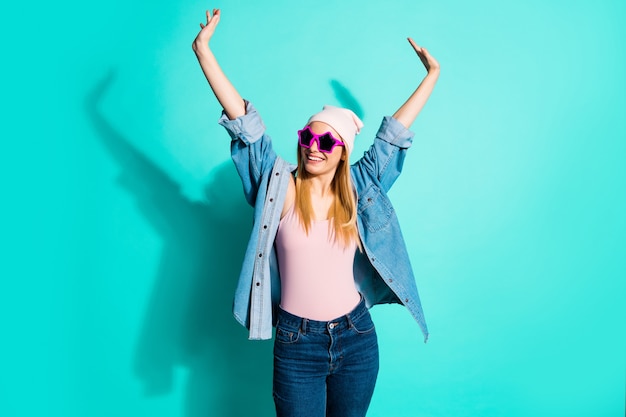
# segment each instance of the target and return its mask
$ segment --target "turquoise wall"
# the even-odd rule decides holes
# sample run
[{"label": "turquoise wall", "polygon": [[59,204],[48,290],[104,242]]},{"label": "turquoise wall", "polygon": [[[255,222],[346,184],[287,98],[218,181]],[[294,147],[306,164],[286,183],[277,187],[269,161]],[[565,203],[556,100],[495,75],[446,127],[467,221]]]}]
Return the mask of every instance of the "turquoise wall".
[{"label": "turquoise wall", "polygon": [[280,153],[294,159],[295,131],[324,104],[346,105],[349,100],[361,109],[366,126],[357,141],[355,156],[367,148],[383,115],[395,112],[425,74],[405,37],[412,36],[442,62],[442,74],[432,98],[414,125],[416,140],[392,193],[415,269],[431,333],[430,343],[423,345],[418,328],[401,306],[378,306],[373,309],[381,347],[381,371],[369,416],[622,417],[625,397],[626,193],[626,2],[536,1],[505,3],[498,1],[305,1],[133,2],[114,0],[104,3],[65,2],[6,6],[3,14],[2,141],[2,232],[0,296],[1,331],[0,416],[130,417],[271,416],[271,342],[251,342],[230,315],[231,298],[251,219],[228,155],[228,136],[216,123],[220,110],[203,77],[190,47],[206,8],[219,7],[224,14],[212,46],[234,84],[260,111]]}]

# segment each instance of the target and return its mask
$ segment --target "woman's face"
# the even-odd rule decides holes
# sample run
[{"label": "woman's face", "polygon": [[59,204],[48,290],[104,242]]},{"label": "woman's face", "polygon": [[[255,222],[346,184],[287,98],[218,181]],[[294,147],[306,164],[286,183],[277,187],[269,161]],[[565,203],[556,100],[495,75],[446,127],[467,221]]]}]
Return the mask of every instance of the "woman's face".
[{"label": "woman's face", "polygon": [[[317,141],[314,140],[310,148],[299,146],[304,167],[309,174],[314,175],[334,174],[340,161],[345,159],[345,146],[335,146],[330,153],[323,152],[319,151]],[[319,121],[314,121],[309,126],[312,132],[319,135],[324,133],[329,132],[337,139],[341,139],[339,134],[331,127],[327,124]]]}]

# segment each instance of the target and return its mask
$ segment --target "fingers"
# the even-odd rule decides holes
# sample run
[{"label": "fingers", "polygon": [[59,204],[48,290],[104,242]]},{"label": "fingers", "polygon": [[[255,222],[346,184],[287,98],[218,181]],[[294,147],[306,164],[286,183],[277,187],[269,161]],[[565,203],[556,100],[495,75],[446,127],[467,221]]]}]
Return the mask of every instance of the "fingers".
[{"label": "fingers", "polygon": [[413,48],[424,65],[427,67],[427,61],[426,57],[424,53],[424,48],[421,47],[417,45],[413,39],[409,37],[410,38],[407,38],[409,42]]},{"label": "fingers", "polygon": [[203,29],[211,24],[215,27],[219,21],[220,14],[220,10],[218,9],[214,9],[213,8],[212,13],[208,10],[206,10],[206,24],[200,23],[201,30],[202,29]]},{"label": "fingers", "polygon": [[418,54],[420,53],[422,48],[417,45],[413,39],[409,37],[410,38],[407,38],[409,42],[413,48]]},{"label": "fingers", "polygon": [[421,47],[417,45],[413,39],[409,37],[410,38],[407,38],[409,42],[413,48],[418,54],[423,55],[427,57],[430,57],[430,55],[425,47]]},{"label": "fingers", "polygon": [[413,39],[409,37],[408,40],[411,45],[417,54],[420,60],[426,69],[430,73],[431,69],[436,70],[439,68],[439,65],[435,58],[431,56],[428,50],[424,47],[420,47]]},{"label": "fingers", "polygon": [[439,63],[438,62],[429,52],[426,48],[422,47],[421,50],[422,51],[418,54],[420,58],[428,70],[429,69],[439,69],[440,67]]},{"label": "fingers", "polygon": [[220,10],[218,9],[213,9],[212,12],[212,16],[211,13],[208,9],[206,12],[207,25],[212,21],[214,20],[214,25],[215,23],[216,25],[219,20]]}]

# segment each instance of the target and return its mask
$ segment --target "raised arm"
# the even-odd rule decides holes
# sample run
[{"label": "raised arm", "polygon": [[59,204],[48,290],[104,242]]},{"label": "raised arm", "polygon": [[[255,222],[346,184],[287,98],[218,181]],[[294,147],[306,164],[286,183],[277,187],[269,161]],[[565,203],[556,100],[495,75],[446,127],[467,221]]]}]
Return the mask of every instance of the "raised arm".
[{"label": "raised arm", "polygon": [[206,11],[206,25],[200,22],[201,30],[192,43],[192,48],[195,53],[206,78],[212,90],[228,117],[232,120],[246,113],[244,101],[238,92],[223,72],[209,46],[209,42],[213,35],[220,19],[220,9],[213,9],[213,15],[208,11]]},{"label": "raised arm", "polygon": [[404,104],[392,116],[408,129],[412,124],[422,109],[429,97],[439,76],[440,70],[439,63],[429,53],[425,48],[418,46],[410,37],[408,40],[422,62],[427,71],[427,74],[418,87]]}]

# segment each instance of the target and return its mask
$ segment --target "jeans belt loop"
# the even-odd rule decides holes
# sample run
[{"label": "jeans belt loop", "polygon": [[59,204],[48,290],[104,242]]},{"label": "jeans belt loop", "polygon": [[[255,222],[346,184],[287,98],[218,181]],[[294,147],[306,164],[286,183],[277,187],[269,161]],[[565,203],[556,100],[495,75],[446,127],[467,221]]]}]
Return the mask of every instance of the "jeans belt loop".
[{"label": "jeans belt loop", "polygon": [[346,317],[349,327],[349,328],[353,328],[354,326],[351,318],[349,314],[348,314],[344,317]]},{"label": "jeans belt loop", "polygon": [[303,318],[301,324],[301,330],[303,334],[306,334],[306,330],[308,319],[304,318]]}]

